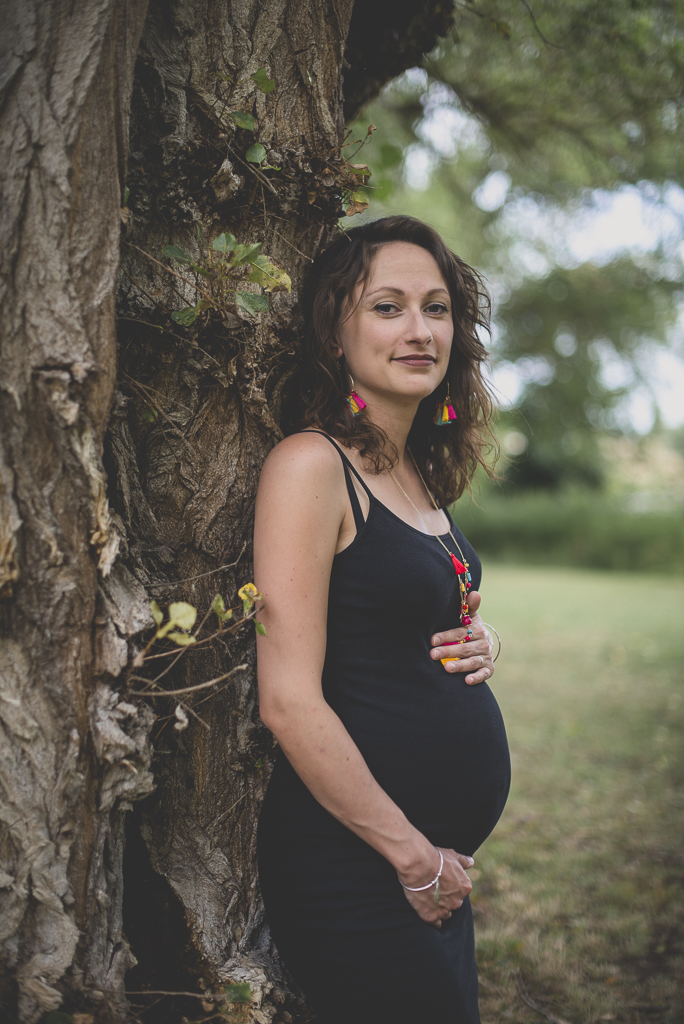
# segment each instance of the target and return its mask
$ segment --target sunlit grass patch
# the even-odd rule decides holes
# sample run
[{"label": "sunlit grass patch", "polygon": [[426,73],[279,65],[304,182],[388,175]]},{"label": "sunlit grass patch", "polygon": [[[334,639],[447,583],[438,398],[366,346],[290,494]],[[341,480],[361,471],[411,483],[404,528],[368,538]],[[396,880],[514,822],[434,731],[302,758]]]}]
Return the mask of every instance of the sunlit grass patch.
[{"label": "sunlit grass patch", "polygon": [[474,895],[483,1022],[543,1019],[542,1013],[569,1023],[607,1021],[664,1024],[682,1020],[684,979],[684,744],[684,689],[682,685],[684,642],[684,582],[666,578],[484,565],[483,614],[501,633],[504,646],[493,685],[505,716],[512,752],[514,777],[511,798],[499,827],[476,856]]}]

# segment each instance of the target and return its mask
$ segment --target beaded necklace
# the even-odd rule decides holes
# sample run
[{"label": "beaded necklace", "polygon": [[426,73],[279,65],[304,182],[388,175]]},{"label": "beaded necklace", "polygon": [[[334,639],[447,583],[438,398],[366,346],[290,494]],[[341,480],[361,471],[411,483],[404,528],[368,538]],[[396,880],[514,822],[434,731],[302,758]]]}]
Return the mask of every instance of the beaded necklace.
[{"label": "beaded necklace", "polygon": [[[471,588],[471,574],[469,570],[469,566],[457,541],[449,526],[447,531],[460,555],[460,561],[456,556],[447,546],[425,518],[396,478],[391,468],[389,473],[395,484],[443,548],[451,560],[460,583],[461,599],[461,608],[460,617],[462,626],[469,626],[472,621],[469,612],[467,600],[467,593]],[[411,452],[408,450],[415,468],[434,507],[439,512],[439,508],[421,473]]]}]

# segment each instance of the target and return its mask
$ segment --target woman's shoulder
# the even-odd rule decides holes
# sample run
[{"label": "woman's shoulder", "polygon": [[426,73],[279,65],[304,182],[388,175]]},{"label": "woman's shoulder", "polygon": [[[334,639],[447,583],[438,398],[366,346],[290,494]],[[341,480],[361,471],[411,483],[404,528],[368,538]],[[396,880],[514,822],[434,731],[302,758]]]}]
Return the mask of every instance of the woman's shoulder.
[{"label": "woman's shoulder", "polygon": [[284,474],[290,475],[295,482],[305,481],[309,479],[329,485],[341,480],[341,461],[339,451],[335,451],[335,446],[327,436],[312,430],[289,435],[277,444],[270,452],[264,464],[262,475],[279,477]]}]

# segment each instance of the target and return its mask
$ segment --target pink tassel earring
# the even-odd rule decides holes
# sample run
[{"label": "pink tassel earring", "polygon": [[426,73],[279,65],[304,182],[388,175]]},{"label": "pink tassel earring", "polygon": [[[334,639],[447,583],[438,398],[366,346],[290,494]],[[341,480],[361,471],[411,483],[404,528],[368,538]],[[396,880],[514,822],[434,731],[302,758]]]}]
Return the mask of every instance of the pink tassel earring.
[{"label": "pink tassel earring", "polygon": [[452,405],[449,393],[444,401],[438,401],[437,409],[433,421],[437,426],[444,426],[456,420],[457,416]]},{"label": "pink tassel earring", "polygon": [[349,377],[351,385],[351,390],[349,394],[347,394],[346,399],[353,417],[359,417],[361,410],[367,407],[367,403],[356,393],[353,379],[350,373]]}]

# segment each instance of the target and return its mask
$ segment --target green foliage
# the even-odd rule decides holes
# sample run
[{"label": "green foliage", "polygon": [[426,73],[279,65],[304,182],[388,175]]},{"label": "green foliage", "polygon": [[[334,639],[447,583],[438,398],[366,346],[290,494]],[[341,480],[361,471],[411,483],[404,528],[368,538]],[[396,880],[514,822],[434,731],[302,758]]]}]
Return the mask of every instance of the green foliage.
[{"label": "green foliage", "polygon": [[509,0],[497,0],[490,6],[495,18],[504,17],[510,31],[502,33],[471,4],[459,5],[452,37],[424,65],[432,78],[449,86],[462,108],[475,114],[483,123],[493,146],[514,158],[508,173],[543,191],[568,182],[573,186],[610,186],[620,181],[682,179],[684,128],[680,107],[684,90],[684,11],[680,3],[665,4],[652,0],[635,5],[629,0],[550,0],[531,17],[528,6]]},{"label": "green foliage", "polygon": [[231,111],[230,116],[237,127],[247,130],[253,131],[255,128],[255,120],[252,115],[241,111]]},{"label": "green foliage", "polygon": [[558,493],[532,492],[506,497],[483,491],[480,509],[467,496],[455,504],[453,512],[456,522],[482,556],[510,562],[569,566],[622,571],[684,574],[684,521],[680,514],[632,513],[624,510],[618,502],[579,490]]},{"label": "green foliage", "polygon": [[201,296],[196,304],[171,312],[171,320],[184,327],[190,327],[202,312],[212,308],[222,312],[233,303],[251,316],[268,311],[269,305],[267,296],[235,287],[245,280],[259,284],[266,292],[291,291],[291,281],[287,273],[260,253],[261,243],[239,244],[231,233],[223,232],[212,241],[210,250],[206,253],[202,245],[202,254],[195,259],[179,246],[168,246],[163,250],[166,256],[198,275],[203,281],[194,285]]},{"label": "green foliage", "polygon": [[174,245],[164,246],[163,252],[166,256],[179,262],[186,263],[192,263],[192,259],[181,247]]},{"label": "green foliage", "polygon": [[[684,6],[677,4],[553,0],[538,10],[515,0],[496,0],[485,9],[471,2],[457,5],[455,31],[426,59],[424,72],[413,71],[389,86],[364,114],[378,126],[372,195],[384,213],[409,212],[437,226],[457,253],[484,272],[495,298],[494,364],[514,367],[523,385],[514,410],[502,417],[501,430],[522,432],[528,444],[525,461],[509,468],[509,482],[519,488],[557,487],[568,483],[601,484],[604,469],[596,441],[600,431],[630,431],[624,399],[634,388],[650,391],[649,359],[655,345],[668,345],[680,295],[681,259],[673,250],[618,257],[610,264],[577,266],[563,246],[562,228],[591,205],[593,188],[617,188],[635,182],[650,202],[661,201],[669,182],[684,182]],[[408,189],[400,153],[413,153],[418,146],[429,168],[429,189]],[[480,205],[480,189],[494,174],[504,178],[500,203]],[[536,219],[548,226],[545,235],[525,234],[525,224]],[[351,126],[352,137],[362,132],[361,124]]]},{"label": "green foliage", "polygon": [[249,1003],[251,1000],[251,989],[249,983],[245,982],[241,983],[233,983],[228,985],[225,990],[226,996],[226,1002],[230,1004],[241,1003]]},{"label": "green foliage", "polygon": [[264,145],[257,143],[251,146],[247,151],[245,155],[245,159],[250,162],[257,164],[261,164],[266,158],[266,151]]},{"label": "green foliage", "polygon": [[217,616],[219,623],[221,627],[224,623],[232,618],[232,610],[230,609],[226,610],[224,601],[221,595],[217,594],[212,604],[212,609]]},{"label": "green foliage", "polygon": [[236,239],[232,234],[224,232],[215,238],[212,243],[212,250],[225,253],[234,250],[236,243]]},{"label": "green foliage", "polygon": [[242,308],[252,315],[268,311],[269,305],[267,297],[253,292],[236,292],[235,297],[236,303]]},{"label": "green foliage", "polygon": [[255,74],[251,76],[257,87],[263,94],[268,94],[274,90],[276,85],[275,79],[269,79],[266,69],[262,67]]}]

